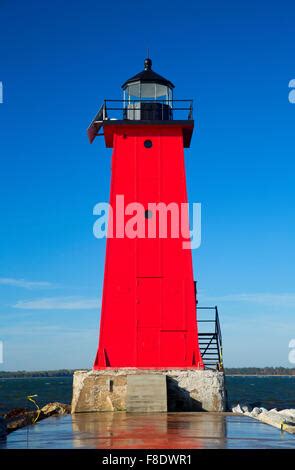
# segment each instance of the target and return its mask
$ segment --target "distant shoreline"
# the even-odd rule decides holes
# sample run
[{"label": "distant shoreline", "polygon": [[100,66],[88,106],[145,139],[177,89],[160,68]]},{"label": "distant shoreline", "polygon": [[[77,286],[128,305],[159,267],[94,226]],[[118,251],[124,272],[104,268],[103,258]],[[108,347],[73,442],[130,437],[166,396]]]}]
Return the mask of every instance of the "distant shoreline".
[{"label": "distant shoreline", "polygon": [[0,379],[7,379],[12,378],[10,379],[19,378],[55,378],[72,377],[75,370],[65,370],[61,369],[63,370],[40,371],[0,371]]},{"label": "distant shoreline", "polygon": [[[6,376],[0,376],[0,380],[7,380],[28,379],[32,379],[45,378],[49,379],[56,378],[71,378],[74,376],[69,374],[70,375],[66,375],[62,376],[61,375],[55,376],[56,375],[48,376],[32,376],[20,376],[16,377]],[[295,379],[295,374],[238,374],[226,373],[224,374],[228,377],[294,377]]]},{"label": "distant shoreline", "polygon": [[233,376],[246,377],[295,377],[295,374],[244,374],[240,373],[242,374],[235,373],[237,374],[229,373],[224,373],[228,376],[235,377]]},{"label": "distant shoreline", "polygon": [[[235,377],[233,376],[245,377],[249,376],[256,377],[295,377],[295,368],[290,369],[281,367],[275,368],[268,367],[262,368],[256,368],[225,368],[225,375]],[[62,369],[60,370],[38,371],[0,371],[0,379],[35,378],[59,378],[72,377],[75,371],[76,370],[82,370],[80,369]]]}]

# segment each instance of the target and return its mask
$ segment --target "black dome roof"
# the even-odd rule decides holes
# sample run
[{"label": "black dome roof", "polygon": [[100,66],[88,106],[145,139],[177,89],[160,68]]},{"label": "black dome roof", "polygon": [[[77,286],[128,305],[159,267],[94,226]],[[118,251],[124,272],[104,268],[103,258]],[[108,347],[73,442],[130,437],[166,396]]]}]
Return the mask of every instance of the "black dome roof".
[{"label": "black dome roof", "polygon": [[125,89],[130,83],[138,82],[136,81],[145,82],[154,82],[167,86],[171,88],[174,88],[174,84],[170,81],[155,72],[151,69],[152,65],[152,61],[150,58],[146,58],[144,62],[144,70],[125,81],[121,88]]}]

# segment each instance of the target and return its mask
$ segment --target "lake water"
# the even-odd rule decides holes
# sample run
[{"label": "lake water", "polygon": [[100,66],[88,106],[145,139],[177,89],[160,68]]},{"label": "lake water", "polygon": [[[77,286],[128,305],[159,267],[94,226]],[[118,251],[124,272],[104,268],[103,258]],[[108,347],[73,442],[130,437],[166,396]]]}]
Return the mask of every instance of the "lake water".
[{"label": "lake water", "polygon": [[65,403],[71,403],[72,387],[72,377],[41,377],[39,378],[34,378],[0,379],[0,414],[10,409],[20,407],[34,409],[34,405],[26,399],[28,395],[39,395],[35,399],[40,407],[50,402],[57,401]]},{"label": "lake water", "polygon": [[[295,377],[287,376],[282,377],[264,376],[226,376],[226,382],[228,397],[228,401],[231,406],[238,403],[247,404],[254,406],[263,406],[268,409],[276,407],[279,409],[290,408],[295,408]],[[72,377],[43,378],[0,379],[0,413],[3,413],[10,409],[18,407],[23,407],[34,408],[34,405],[27,400],[27,395],[39,395],[36,399],[40,406],[53,401],[57,401],[67,403],[71,403],[72,387]]]}]

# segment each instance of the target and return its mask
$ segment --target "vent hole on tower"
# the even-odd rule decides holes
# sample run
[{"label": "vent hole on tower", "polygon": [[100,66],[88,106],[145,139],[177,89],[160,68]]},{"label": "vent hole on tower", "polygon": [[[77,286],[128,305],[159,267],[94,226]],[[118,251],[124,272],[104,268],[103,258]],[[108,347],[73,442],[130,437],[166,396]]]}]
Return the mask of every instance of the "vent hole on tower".
[{"label": "vent hole on tower", "polygon": [[145,140],[144,143],[145,148],[151,148],[153,144],[151,140]]},{"label": "vent hole on tower", "polygon": [[110,380],[109,385],[109,390],[112,394],[113,391],[113,388],[114,384],[113,380]]},{"label": "vent hole on tower", "polygon": [[152,211],[148,210],[145,210],[145,217],[146,219],[150,219],[151,218],[153,214]]}]

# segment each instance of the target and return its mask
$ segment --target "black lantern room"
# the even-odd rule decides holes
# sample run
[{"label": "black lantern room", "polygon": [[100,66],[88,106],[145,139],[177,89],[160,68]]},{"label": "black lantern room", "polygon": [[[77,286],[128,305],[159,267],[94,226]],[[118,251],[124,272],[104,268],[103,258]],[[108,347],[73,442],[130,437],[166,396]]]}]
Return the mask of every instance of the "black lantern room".
[{"label": "black lantern room", "polygon": [[[130,78],[122,85],[123,93],[123,100],[111,99],[105,99],[99,110],[95,116],[87,130],[90,143],[92,143],[96,136],[106,136],[106,129],[120,124],[136,125],[141,124],[157,124],[181,125],[183,133],[185,147],[189,147],[194,124],[193,117],[193,100],[174,100],[173,93],[174,86],[172,82],[152,70],[152,62],[150,58],[146,58],[144,62],[144,70]],[[106,137],[107,146],[112,146],[112,137]],[[104,133],[98,133],[102,127]]]},{"label": "black lantern room", "polygon": [[173,90],[174,86],[172,82],[163,77],[152,70],[152,62],[150,58],[146,58],[144,62],[144,70],[129,79],[122,85],[124,105],[124,119],[133,120],[143,120],[147,121],[162,120],[171,120],[172,116]]}]

